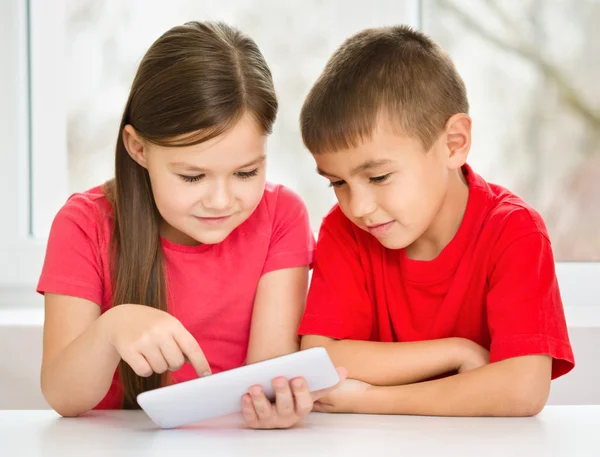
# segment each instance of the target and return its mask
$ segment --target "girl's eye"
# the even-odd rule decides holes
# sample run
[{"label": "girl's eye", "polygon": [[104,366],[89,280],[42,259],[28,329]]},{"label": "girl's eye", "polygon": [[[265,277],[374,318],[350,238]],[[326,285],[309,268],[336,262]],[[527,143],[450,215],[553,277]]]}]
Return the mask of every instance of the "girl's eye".
[{"label": "girl's eye", "polygon": [[329,187],[338,188],[344,185],[345,183],[345,181],[341,180],[337,181],[333,181],[329,183]]},{"label": "girl's eye", "polygon": [[251,171],[245,172],[236,172],[235,174],[238,178],[243,179],[248,179],[257,175],[258,173],[258,168]]},{"label": "girl's eye", "polygon": [[177,175],[184,181],[190,183],[196,182],[204,178],[205,176],[204,174],[200,174],[200,175],[191,176],[185,175]]},{"label": "girl's eye", "polygon": [[369,181],[373,183],[381,183],[387,180],[391,175],[391,173],[388,173],[388,174],[380,176],[369,178]]}]

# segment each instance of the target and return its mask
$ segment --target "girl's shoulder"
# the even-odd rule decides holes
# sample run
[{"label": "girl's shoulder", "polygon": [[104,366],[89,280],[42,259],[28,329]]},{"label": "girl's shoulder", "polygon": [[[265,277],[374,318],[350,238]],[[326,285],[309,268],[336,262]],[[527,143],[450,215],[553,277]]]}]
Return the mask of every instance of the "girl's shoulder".
[{"label": "girl's shoulder", "polygon": [[108,218],[112,219],[113,215],[113,208],[104,191],[104,186],[100,185],[85,191],[75,193],[70,196],[62,207],[61,211],[66,211],[75,215],[79,215],[86,218]]},{"label": "girl's shoulder", "polygon": [[54,221],[54,225],[77,227],[81,230],[89,234],[95,233],[97,236],[103,233],[105,234],[111,230],[113,223],[113,208],[101,185],[82,192],[75,193],[70,196],[57,214]]},{"label": "girl's shoulder", "polygon": [[257,209],[266,210],[273,220],[275,219],[283,213],[288,213],[296,211],[303,213],[307,212],[306,205],[300,196],[288,187],[278,184],[267,182],[264,191],[263,197]]},{"label": "girl's shoulder", "polygon": [[309,217],[307,208],[300,196],[292,190],[282,185],[267,182],[265,188],[262,199],[253,213],[237,230],[238,234],[242,234],[272,238],[291,231],[310,231]]}]

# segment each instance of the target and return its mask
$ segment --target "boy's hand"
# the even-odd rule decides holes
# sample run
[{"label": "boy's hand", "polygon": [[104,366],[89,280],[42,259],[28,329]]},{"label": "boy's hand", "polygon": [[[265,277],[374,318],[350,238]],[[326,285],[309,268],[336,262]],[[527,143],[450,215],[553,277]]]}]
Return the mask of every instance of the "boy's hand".
[{"label": "boy's hand", "polygon": [[467,372],[489,364],[489,360],[490,356],[489,351],[472,341],[465,338],[463,348],[463,354],[461,358],[462,362],[457,371],[461,373]]},{"label": "boy's hand", "polygon": [[365,382],[353,379],[346,379],[342,384],[330,393],[322,397],[314,403],[313,411],[317,412],[338,413],[351,413],[358,412],[358,405],[364,400],[364,396],[373,386]]},{"label": "boy's hand", "polygon": [[310,393],[306,381],[302,378],[294,378],[289,382],[283,377],[275,378],[272,382],[276,397],[275,403],[271,403],[264,394],[261,386],[252,386],[247,394],[242,397],[242,413],[247,427],[255,429],[282,429],[294,426],[310,413],[313,408],[313,404],[322,397],[332,392],[345,381],[348,372],[342,368],[337,368],[340,379],[340,383],[331,388]]}]

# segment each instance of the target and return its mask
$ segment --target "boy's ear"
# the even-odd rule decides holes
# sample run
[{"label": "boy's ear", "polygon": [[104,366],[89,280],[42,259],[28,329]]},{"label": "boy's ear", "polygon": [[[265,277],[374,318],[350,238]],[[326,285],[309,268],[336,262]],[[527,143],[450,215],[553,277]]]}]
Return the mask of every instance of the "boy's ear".
[{"label": "boy's ear", "polygon": [[122,138],[125,148],[132,159],[142,167],[147,168],[146,143],[143,138],[139,136],[135,129],[131,125],[127,124],[123,129]]},{"label": "boy's ear", "polygon": [[452,169],[458,169],[465,164],[471,145],[471,119],[467,114],[461,113],[457,113],[450,118],[446,124],[446,145],[449,153],[448,158],[448,166]]}]

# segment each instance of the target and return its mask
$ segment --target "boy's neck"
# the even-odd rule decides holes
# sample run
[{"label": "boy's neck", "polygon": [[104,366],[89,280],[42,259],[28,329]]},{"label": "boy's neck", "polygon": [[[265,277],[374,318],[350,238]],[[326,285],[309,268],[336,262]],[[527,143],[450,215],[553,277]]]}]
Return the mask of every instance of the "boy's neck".
[{"label": "boy's neck", "polygon": [[464,217],[469,196],[469,186],[463,171],[460,169],[454,172],[449,175],[448,189],[440,209],[429,228],[414,242],[406,248],[406,253],[409,258],[416,260],[422,260],[426,261],[435,259],[456,235]]}]

